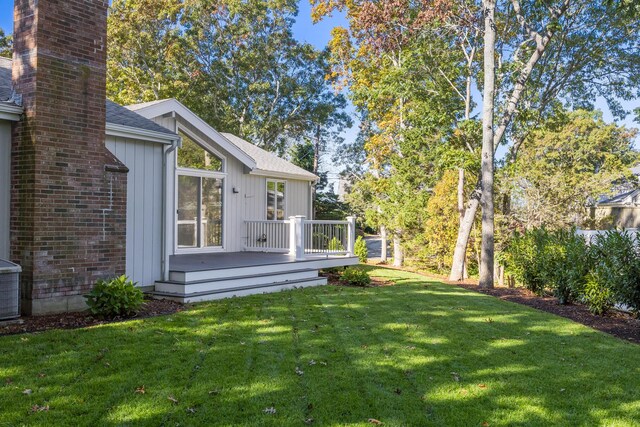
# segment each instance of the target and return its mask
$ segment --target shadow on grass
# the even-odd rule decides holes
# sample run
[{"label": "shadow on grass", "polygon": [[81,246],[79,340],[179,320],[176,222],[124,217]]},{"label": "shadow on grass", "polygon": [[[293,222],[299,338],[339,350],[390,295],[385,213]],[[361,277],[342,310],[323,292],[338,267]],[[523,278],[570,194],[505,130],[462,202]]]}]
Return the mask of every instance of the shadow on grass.
[{"label": "shadow on grass", "polygon": [[0,338],[0,425],[33,424],[60,425],[303,425],[367,424],[370,417],[389,425],[572,425],[633,425],[640,417],[639,367],[640,355],[636,347],[561,318],[400,271],[370,268],[373,274],[402,284],[379,288],[323,287],[227,300],[194,306],[191,310],[169,316],[72,331],[60,331]]}]

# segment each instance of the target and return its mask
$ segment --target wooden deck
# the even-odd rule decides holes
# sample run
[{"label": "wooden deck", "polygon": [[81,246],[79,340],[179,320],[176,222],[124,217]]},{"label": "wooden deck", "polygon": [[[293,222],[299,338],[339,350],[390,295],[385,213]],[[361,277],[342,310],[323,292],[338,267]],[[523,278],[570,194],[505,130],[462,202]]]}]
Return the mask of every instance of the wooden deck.
[{"label": "wooden deck", "polygon": [[246,252],[221,252],[202,254],[183,254],[171,256],[169,280],[156,282],[152,295],[158,298],[168,298],[185,303],[283,290],[301,287],[322,285],[327,283],[326,278],[318,276],[318,270],[325,268],[358,264],[358,258],[353,256],[318,254],[307,255],[304,260],[296,260],[294,256],[282,253]]},{"label": "wooden deck", "polygon": [[231,269],[284,264],[293,264],[298,263],[301,268],[304,268],[305,263],[315,262],[323,260],[335,260],[348,259],[349,257],[334,255],[313,254],[307,255],[306,259],[301,261],[296,261],[294,256],[284,253],[248,252],[222,252],[218,253],[187,254],[173,255],[170,258],[170,271],[183,273],[214,270]]}]

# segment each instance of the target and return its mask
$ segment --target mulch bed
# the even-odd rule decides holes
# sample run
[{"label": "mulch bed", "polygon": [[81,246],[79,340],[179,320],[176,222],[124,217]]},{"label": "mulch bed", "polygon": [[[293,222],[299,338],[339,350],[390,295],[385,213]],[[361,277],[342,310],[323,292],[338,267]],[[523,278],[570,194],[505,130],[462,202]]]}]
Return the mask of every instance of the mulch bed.
[{"label": "mulch bed", "polygon": [[493,296],[500,299],[524,305],[561,316],[628,341],[640,344],[640,320],[624,312],[613,310],[603,316],[594,315],[583,304],[575,304],[563,305],[559,304],[556,298],[549,296],[541,297],[523,288],[515,288],[497,287],[493,289],[479,289],[476,283],[446,282],[445,283],[454,285],[477,292]]},{"label": "mulch bed", "polygon": [[[356,287],[360,287],[358,286],[351,285],[339,279],[341,275],[333,272],[321,272],[320,275],[324,277],[327,277],[329,285],[339,286]],[[370,276],[371,282],[367,287],[377,287],[392,286],[396,283],[382,278]]]},{"label": "mulch bed", "polygon": [[104,319],[93,317],[89,311],[40,316],[28,317],[20,319],[19,323],[13,323],[7,322],[3,325],[0,321],[0,335],[9,335],[13,334],[37,332],[52,329],[72,329],[117,322],[125,320],[145,318],[175,313],[184,310],[185,306],[173,301],[167,300],[159,300],[151,299],[146,301],[140,310],[133,316],[125,318]]}]

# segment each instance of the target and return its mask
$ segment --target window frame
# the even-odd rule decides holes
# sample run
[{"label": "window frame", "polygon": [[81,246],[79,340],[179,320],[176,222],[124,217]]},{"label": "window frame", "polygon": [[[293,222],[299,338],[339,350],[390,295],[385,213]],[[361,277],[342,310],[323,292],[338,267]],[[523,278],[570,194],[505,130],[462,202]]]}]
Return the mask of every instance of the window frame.
[{"label": "window frame", "polygon": [[213,177],[226,177],[227,171],[227,158],[217,150],[210,144],[197,137],[191,132],[183,126],[178,126],[177,130],[178,136],[182,133],[202,148],[220,159],[221,163],[221,170],[217,171],[213,171],[204,169],[191,168],[179,166],[178,163],[179,151],[183,147],[177,147],[175,158],[175,167],[177,171],[188,172],[195,172],[204,174],[208,174]]},{"label": "window frame", "polygon": [[[267,178],[265,181],[265,216],[265,220],[272,221],[283,221],[287,219],[288,204],[287,201],[288,182],[287,180]],[[268,191],[269,183],[274,183],[275,189],[276,194],[277,192],[277,185],[280,183],[284,185],[283,200],[283,218],[278,220],[277,216],[277,194],[274,198],[275,205],[274,208],[275,218],[271,219],[268,218],[269,204]]]},{"label": "window frame", "polygon": [[[212,252],[222,252],[226,250],[227,244],[227,229],[228,207],[227,158],[217,150],[209,143],[198,137],[186,127],[178,123],[176,125],[176,133],[182,133],[204,149],[218,157],[222,163],[221,171],[212,171],[200,169],[182,167],[178,166],[178,147],[174,155],[174,203],[175,208],[173,217],[174,239],[173,245],[175,254],[199,253]],[[178,247],[178,228],[177,217],[178,195],[178,183],[179,175],[187,175],[201,178],[199,182],[202,182],[202,178],[216,178],[222,180],[222,246],[194,247]]]}]

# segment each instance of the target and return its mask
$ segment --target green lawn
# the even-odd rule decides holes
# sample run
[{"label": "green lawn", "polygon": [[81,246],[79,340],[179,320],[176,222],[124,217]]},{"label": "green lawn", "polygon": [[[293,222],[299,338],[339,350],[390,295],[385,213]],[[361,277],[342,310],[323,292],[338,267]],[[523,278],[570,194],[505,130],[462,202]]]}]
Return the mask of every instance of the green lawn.
[{"label": "green lawn", "polygon": [[[80,330],[0,337],[0,426],[11,425],[306,425],[370,425],[368,418],[378,419],[386,426],[413,425],[417,426],[640,425],[640,348],[561,318],[500,300],[431,281],[419,275],[375,268],[371,273],[395,280],[398,286],[366,289],[323,287],[219,301],[195,306],[191,310],[170,316],[112,324]],[[48,411],[33,411],[34,406],[49,407]],[[275,414],[263,412],[274,407]]]}]

